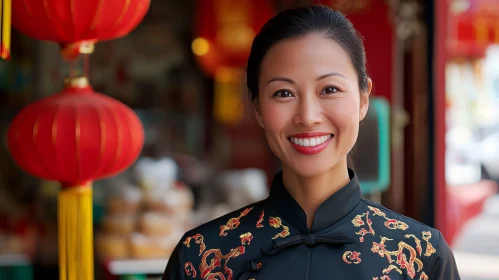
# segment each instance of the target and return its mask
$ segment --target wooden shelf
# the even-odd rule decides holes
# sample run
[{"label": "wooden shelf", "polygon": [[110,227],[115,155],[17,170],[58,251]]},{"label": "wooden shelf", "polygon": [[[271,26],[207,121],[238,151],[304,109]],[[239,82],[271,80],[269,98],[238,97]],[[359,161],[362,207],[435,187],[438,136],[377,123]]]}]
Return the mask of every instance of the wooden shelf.
[{"label": "wooden shelf", "polygon": [[114,260],[109,262],[107,266],[110,273],[114,275],[119,275],[142,274],[163,274],[167,265],[168,259],[150,259],[148,260]]}]

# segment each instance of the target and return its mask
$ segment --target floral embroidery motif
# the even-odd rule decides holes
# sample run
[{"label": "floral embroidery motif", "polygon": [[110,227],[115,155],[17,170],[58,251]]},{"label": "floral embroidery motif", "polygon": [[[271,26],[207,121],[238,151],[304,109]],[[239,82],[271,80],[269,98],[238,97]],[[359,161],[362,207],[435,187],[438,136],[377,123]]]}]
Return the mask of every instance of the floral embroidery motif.
[{"label": "floral embroidery motif", "polygon": [[264,212],[262,209],[262,212],[260,216],[258,221],[257,222],[256,227],[258,228],[262,228],[265,226],[261,223],[264,221]]},{"label": "floral embroidery motif", "polygon": [[422,232],[422,237],[427,243],[426,251],[424,255],[428,257],[432,255],[434,253],[436,253],[436,250],[429,241],[431,238],[431,232],[429,231],[425,231],[427,232]]},{"label": "floral embroidery motif", "polygon": [[[356,227],[360,227],[366,224],[367,223],[369,230],[365,228],[361,228],[361,230],[355,233],[360,236],[360,242],[364,242],[364,237],[366,234],[370,234],[375,235],[375,233],[372,227],[372,222],[369,218],[369,211],[364,213],[356,216],[352,221],[353,225]],[[365,224],[362,218],[365,216],[366,220]]]},{"label": "floral embroidery motif", "polygon": [[282,220],[278,217],[269,217],[269,224],[274,228],[278,228],[282,227],[283,229],[283,230],[272,238],[272,239],[276,239],[280,237],[283,238],[289,236],[290,232],[288,227],[283,225],[282,222]]},{"label": "floral embroidery motif", "polygon": [[184,267],[186,274],[186,275],[191,276],[194,278],[198,275],[197,274],[196,270],[191,262],[186,262],[184,266]]},{"label": "floral embroidery motif", "polygon": [[[226,265],[231,258],[235,258],[245,253],[245,246],[239,246],[239,247],[232,249],[228,254],[224,255],[222,254],[220,249],[212,249],[208,250],[203,254],[202,261],[200,265],[201,278],[208,280],[231,280],[233,276],[233,271]],[[222,260],[225,260],[224,265],[223,265],[226,276],[220,272],[212,272],[216,267],[220,267]],[[209,264],[207,262],[208,257],[212,254],[214,255]]]},{"label": "floral embroidery motif", "polygon": [[358,264],[361,262],[360,255],[361,253],[354,251],[346,251],[343,255],[343,257],[342,258],[345,263],[350,264]]},{"label": "floral embroidery motif", "polygon": [[386,219],[385,223],[383,224],[388,228],[394,230],[396,229],[405,230],[409,228],[409,226],[405,223],[401,221],[399,221],[395,219],[390,219],[386,217],[386,214],[376,207],[368,206],[369,209],[373,212],[375,216],[380,216]]},{"label": "floral embroidery motif", "polygon": [[419,280],[427,280],[430,278],[424,273],[426,272],[422,272],[422,274],[420,276]]},{"label": "floral embroidery motif", "polygon": [[[404,242],[398,242],[398,251],[388,251],[385,247],[385,242],[394,240],[385,237],[381,237],[381,242],[379,243],[373,242],[373,246],[371,250],[374,253],[378,253],[382,257],[386,257],[389,263],[391,264],[395,261],[390,257],[393,256],[397,258],[396,263],[401,267],[399,268],[404,269],[407,271],[407,275],[412,279],[416,276],[416,272],[421,271],[423,267],[423,263],[417,257],[417,251],[411,246]],[[404,252],[404,249],[409,251],[409,259]],[[390,267],[384,270],[384,272],[389,270]],[[418,266],[416,271],[415,264]]]},{"label": "floral embroidery motif", "polygon": [[249,232],[246,233],[241,235],[240,234],[241,244],[244,245],[250,245],[251,242],[253,238],[253,235]]},{"label": "floral embroidery motif", "polygon": [[248,208],[241,212],[241,214],[236,218],[232,218],[224,225],[220,226],[220,236],[227,236],[227,232],[225,231],[236,229],[240,224],[240,219],[245,216],[249,214],[249,212],[254,208]]},{"label": "floral embroidery motif", "polygon": [[203,253],[206,248],[206,246],[204,242],[204,238],[201,234],[197,234],[191,237],[187,237],[185,241],[182,243],[187,246],[186,247],[190,248],[190,242],[193,238],[195,241],[195,243],[200,245],[200,250],[199,257]]}]

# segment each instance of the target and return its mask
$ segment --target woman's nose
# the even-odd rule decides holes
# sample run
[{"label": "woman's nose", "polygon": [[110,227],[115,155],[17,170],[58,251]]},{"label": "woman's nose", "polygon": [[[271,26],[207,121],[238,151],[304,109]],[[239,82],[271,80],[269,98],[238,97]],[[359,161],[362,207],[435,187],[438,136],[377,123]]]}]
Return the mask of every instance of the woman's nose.
[{"label": "woman's nose", "polygon": [[315,97],[307,97],[300,100],[294,120],[296,125],[300,125],[309,127],[322,122],[323,120],[322,109],[318,99],[314,96]]}]

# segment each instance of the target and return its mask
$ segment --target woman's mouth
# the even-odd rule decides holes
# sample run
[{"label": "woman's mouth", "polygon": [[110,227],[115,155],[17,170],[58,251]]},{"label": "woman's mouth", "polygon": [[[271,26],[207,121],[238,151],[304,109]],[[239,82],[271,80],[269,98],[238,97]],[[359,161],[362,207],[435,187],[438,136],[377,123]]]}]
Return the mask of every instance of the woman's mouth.
[{"label": "woman's mouth", "polygon": [[294,135],[288,138],[288,139],[295,150],[303,154],[310,155],[319,153],[324,150],[334,137],[334,134],[316,133],[308,133],[306,134],[302,134]]}]

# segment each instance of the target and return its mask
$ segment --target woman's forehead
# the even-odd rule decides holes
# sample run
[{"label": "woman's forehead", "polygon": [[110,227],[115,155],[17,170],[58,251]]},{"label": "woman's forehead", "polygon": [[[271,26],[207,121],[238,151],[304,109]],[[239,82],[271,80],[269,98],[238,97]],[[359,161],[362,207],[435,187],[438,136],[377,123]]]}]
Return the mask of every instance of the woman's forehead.
[{"label": "woman's forehead", "polygon": [[328,72],[338,72],[348,77],[355,74],[354,68],[348,53],[335,41],[318,34],[312,34],[304,36],[281,41],[269,49],[262,62],[261,69],[261,80],[269,79],[276,75],[286,76],[321,75]]}]

